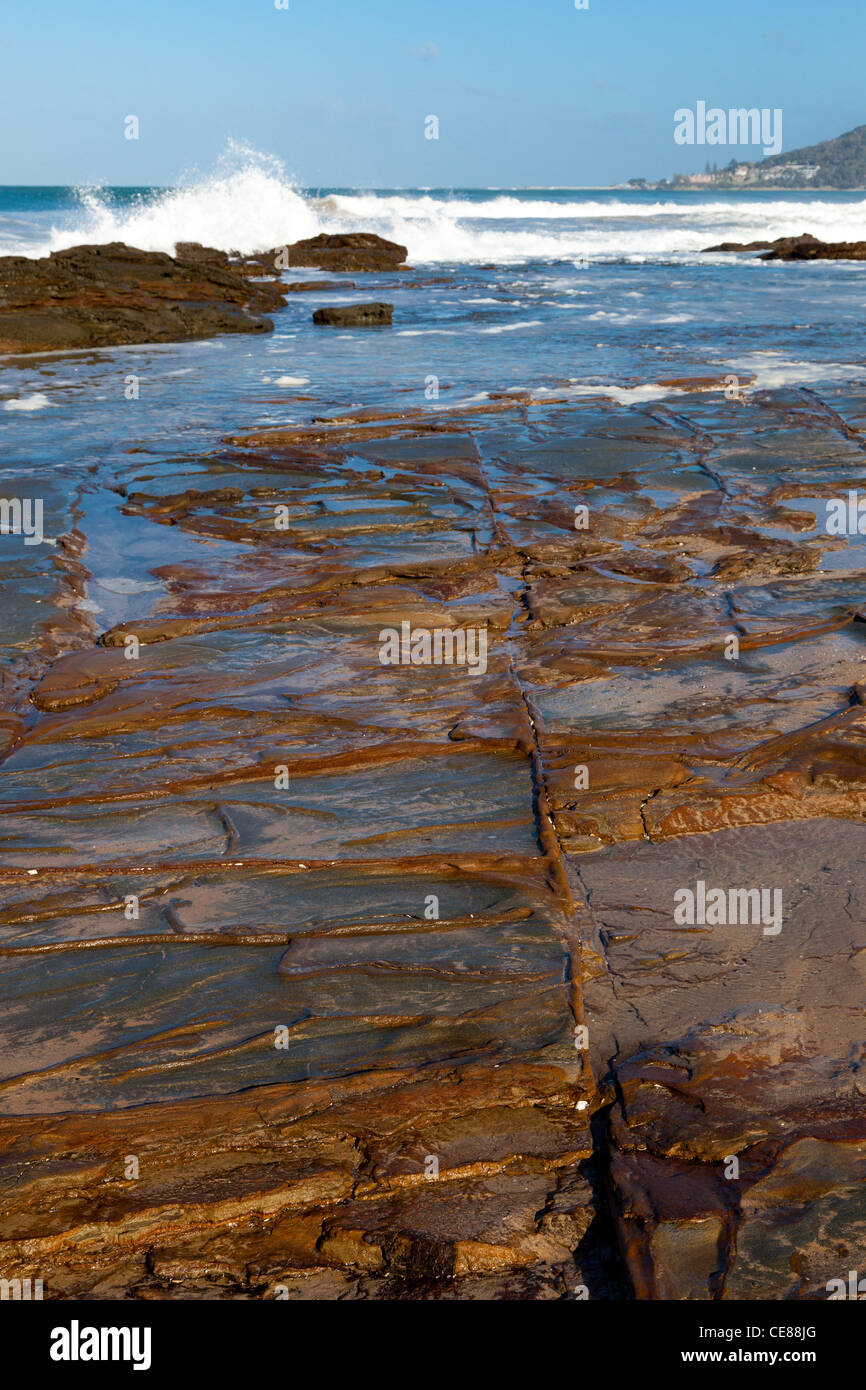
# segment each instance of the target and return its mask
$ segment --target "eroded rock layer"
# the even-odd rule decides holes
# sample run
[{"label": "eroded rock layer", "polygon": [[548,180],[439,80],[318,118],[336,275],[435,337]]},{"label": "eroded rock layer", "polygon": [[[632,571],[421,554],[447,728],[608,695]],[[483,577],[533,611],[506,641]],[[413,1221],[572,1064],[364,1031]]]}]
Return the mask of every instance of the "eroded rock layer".
[{"label": "eroded rock layer", "polygon": [[16,256],[0,257],[0,354],[77,349],[103,345],[168,342],[211,337],[217,333],[269,333],[274,325],[263,315],[284,303],[286,295],[270,267],[231,261],[225,253],[191,243],[180,243],[176,257],[115,243],[72,247],[38,259]]},{"label": "eroded rock layer", "polygon": [[[866,785],[863,536],[824,523],[863,477],[866,395],[794,391],[728,398],[708,381],[642,408],[510,392],[458,412],[353,416],[234,439],[216,454],[157,466],[130,461],[115,481],[121,525],[171,528],[212,543],[205,561],[164,563],[122,623],[102,632],[76,603],[87,587],[87,537],[69,507],[51,580],[10,615],[4,689],[0,957],[6,1006],[0,1026],[1,1273],[43,1278],[47,1297],[540,1298],[823,1298],[828,1280],[866,1266],[862,862]],[[420,634],[446,633],[463,660],[428,662]],[[684,896],[721,892],[725,910],[682,912]],[[389,641],[407,660],[382,664]]]}]

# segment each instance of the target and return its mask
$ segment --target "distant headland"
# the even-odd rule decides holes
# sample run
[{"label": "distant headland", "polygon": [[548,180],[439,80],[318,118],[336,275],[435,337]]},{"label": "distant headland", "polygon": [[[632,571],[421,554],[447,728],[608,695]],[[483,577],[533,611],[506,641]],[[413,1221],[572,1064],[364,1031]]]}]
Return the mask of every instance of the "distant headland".
[{"label": "distant headland", "polygon": [[665,190],[704,190],[709,187],[713,188],[857,190],[866,189],[866,125],[862,125],[833,139],[786,153],[781,153],[753,162],[733,158],[722,168],[708,159],[704,173],[675,175],[670,179],[656,182],[634,177],[628,181],[628,187]]}]

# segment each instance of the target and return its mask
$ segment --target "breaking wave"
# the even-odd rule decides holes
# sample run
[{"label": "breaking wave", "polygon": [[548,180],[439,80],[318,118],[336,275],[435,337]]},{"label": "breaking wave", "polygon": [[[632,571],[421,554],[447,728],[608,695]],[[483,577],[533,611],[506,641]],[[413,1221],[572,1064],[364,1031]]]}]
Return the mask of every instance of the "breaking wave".
[{"label": "breaking wave", "polygon": [[523,264],[533,261],[623,260],[637,262],[689,262],[709,244],[797,234],[806,231],[827,240],[858,239],[866,216],[866,199],[836,201],[819,195],[757,198],[694,194],[673,198],[629,195],[621,191],[542,190],[522,193],[492,190],[475,194],[422,191],[304,194],[278,159],[233,143],[211,174],[190,176],[174,189],[135,194],[111,189],[81,189],[63,224],[42,227],[38,246],[30,236],[25,254],[39,254],[83,242],[123,241],[146,250],[172,251],[177,241],[196,241],[241,253],[264,250],[324,231],[369,230],[406,245],[414,264],[467,263]]},{"label": "breaking wave", "polygon": [[243,146],[232,145],[211,174],[204,177],[191,177],[175,189],[140,194],[132,200],[119,198],[113,190],[78,189],[80,214],[69,219],[70,225],[51,228],[49,249],[53,250],[85,242],[123,241],[140,249],[171,252],[178,241],[196,241],[210,246],[247,253],[267,249],[317,233],[321,228],[314,207],[304,198],[279,161]]}]

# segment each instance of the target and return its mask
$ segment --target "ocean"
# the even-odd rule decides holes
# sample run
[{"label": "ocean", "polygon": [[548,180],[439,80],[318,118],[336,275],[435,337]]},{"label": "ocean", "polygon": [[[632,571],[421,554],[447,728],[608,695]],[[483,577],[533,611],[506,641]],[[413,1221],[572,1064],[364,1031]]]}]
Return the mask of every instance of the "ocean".
[{"label": "ocean", "polygon": [[[624,405],[662,400],[671,392],[658,382],[690,376],[740,374],[764,389],[832,382],[834,387],[866,377],[862,338],[866,284],[857,263],[764,263],[753,257],[701,253],[709,245],[810,232],[826,240],[857,239],[866,218],[866,199],[859,193],[664,194],[618,189],[301,190],[275,161],[247,153],[216,173],[176,189],[0,187],[0,254],[42,255],[71,245],[114,241],[169,253],[180,239],[243,252],[268,249],[323,231],[369,230],[407,245],[417,288],[401,288],[399,276],[362,275],[351,298],[385,298],[395,304],[395,325],[388,333],[323,333],[313,326],[310,296],[296,294],[275,316],[273,334],[7,359],[0,374],[0,478],[50,474],[67,498],[86,472],[110,475],[131,448],[160,461],[217,446],[226,433],[291,425],[357,408],[447,410],[507,389],[608,396]],[[139,380],[134,408],[125,390],[130,373]],[[338,291],[315,302],[338,303],[348,295]],[[124,606],[116,597],[107,616],[119,617]],[[112,528],[106,516],[108,554]]]},{"label": "ocean", "polygon": [[[653,191],[556,189],[301,190],[273,160],[248,155],[228,169],[176,189],[0,187],[0,254],[39,255],[76,244],[120,240],[144,249],[171,252],[178,239],[247,252],[275,247],[321,231],[368,230],[405,244],[424,287],[402,289],[394,277],[362,276],[354,298],[387,298],[395,304],[395,326],[389,334],[327,334],[315,330],[308,296],[292,296],[266,339],[242,337],[8,361],[0,378],[0,432],[6,451],[51,469],[89,465],[97,453],[137,445],[158,451],[207,447],[229,429],[297,423],[317,413],[400,402],[442,410],[495,389],[606,391],[624,402],[657,398],[659,379],[742,372],[765,388],[862,378],[862,326],[866,293],[861,267],[851,263],[763,263],[753,256],[702,255],[709,245],[809,232],[825,240],[855,239],[863,233],[866,201],[861,193],[657,194]],[[126,372],[143,378],[133,422],[122,388]],[[431,402],[427,383],[437,377],[439,400]]]}]

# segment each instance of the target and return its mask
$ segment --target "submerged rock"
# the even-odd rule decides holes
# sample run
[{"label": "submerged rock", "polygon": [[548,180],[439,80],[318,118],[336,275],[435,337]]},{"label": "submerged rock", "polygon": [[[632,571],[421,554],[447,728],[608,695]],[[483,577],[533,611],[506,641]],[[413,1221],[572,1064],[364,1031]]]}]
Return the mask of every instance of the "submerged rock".
[{"label": "submerged rock", "polygon": [[354,281],[338,281],[312,280],[288,283],[284,287],[288,293],[322,292],[355,289]]},{"label": "submerged rock", "polygon": [[393,305],[382,302],[374,302],[365,304],[333,306],[316,310],[313,315],[314,324],[320,325],[342,327],[389,326],[393,323]]},{"label": "submerged rock", "polygon": [[285,303],[284,293],[277,281],[252,282],[242,265],[231,265],[225,252],[181,242],[178,257],[136,249],[121,243],[77,246],[37,259],[16,256],[0,258],[0,353],[47,351],[204,338],[223,333],[259,333],[272,331],[272,323],[262,315]]}]

